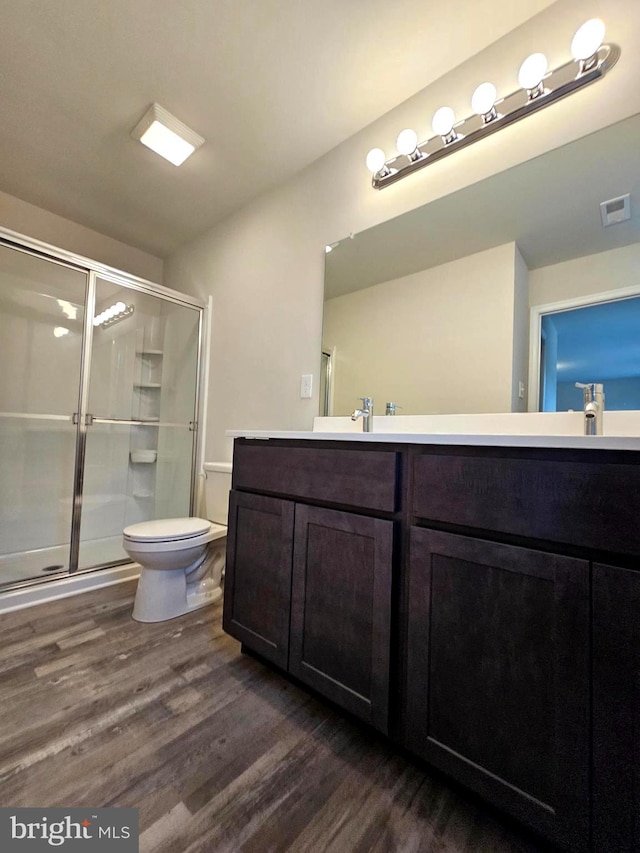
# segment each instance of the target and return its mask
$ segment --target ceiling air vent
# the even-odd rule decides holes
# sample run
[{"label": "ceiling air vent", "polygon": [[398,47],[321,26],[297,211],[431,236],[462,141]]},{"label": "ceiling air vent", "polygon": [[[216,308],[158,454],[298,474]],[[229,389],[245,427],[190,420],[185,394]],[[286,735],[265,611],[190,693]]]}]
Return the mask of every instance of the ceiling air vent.
[{"label": "ceiling air vent", "polygon": [[622,222],[630,219],[630,194],[626,194],[622,196],[600,203],[600,207],[602,222],[604,227]]}]

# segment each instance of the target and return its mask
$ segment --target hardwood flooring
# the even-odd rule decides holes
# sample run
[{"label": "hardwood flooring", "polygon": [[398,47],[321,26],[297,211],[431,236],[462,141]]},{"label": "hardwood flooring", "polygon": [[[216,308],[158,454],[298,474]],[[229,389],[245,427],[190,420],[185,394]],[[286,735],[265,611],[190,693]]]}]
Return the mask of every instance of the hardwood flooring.
[{"label": "hardwood flooring", "polygon": [[168,622],[144,625],[130,619],[135,583],[128,583],[0,616],[0,804],[4,806],[126,806],[140,808],[141,850],[150,853],[272,853],[283,851],[346,853],[427,853],[537,853],[545,849],[419,764],[398,753],[386,740],[302,690],[240,650],[239,644],[222,632],[220,604]]}]

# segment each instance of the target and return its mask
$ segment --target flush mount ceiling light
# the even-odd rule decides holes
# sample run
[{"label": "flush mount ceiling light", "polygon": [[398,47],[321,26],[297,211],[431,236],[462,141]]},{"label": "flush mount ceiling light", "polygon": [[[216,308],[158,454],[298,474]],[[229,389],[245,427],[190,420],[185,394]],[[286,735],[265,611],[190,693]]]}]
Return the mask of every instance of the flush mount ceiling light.
[{"label": "flush mount ceiling light", "polygon": [[131,132],[131,136],[141,142],[146,146],[178,167],[205,142],[204,138],[199,135],[157,103],[153,103],[141,120]]},{"label": "flush mount ceiling light", "polygon": [[372,172],[372,187],[379,189],[392,184],[409,174],[441,159],[454,151],[467,146],[492,133],[600,79],[617,61],[620,55],[620,48],[613,44],[603,44],[605,25],[600,19],[592,19],[583,24],[574,35],[571,45],[573,59],[548,72],[548,61],[543,53],[535,53],[525,59],[518,72],[518,81],[520,88],[503,97],[499,97],[495,86],[489,82],[481,83],[474,92],[470,103],[474,115],[457,122],[453,111],[448,105],[437,110],[432,119],[433,136],[420,144],[414,130],[403,130],[397,140],[398,154],[388,160],[382,148],[371,149],[366,159],[367,168]]}]

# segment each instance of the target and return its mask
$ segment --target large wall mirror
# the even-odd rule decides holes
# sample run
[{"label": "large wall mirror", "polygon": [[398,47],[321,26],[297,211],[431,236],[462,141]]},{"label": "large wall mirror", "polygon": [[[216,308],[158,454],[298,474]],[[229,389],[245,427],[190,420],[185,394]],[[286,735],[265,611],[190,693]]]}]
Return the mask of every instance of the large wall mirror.
[{"label": "large wall mirror", "polygon": [[[569,392],[574,381],[616,384],[615,408],[640,408],[640,311],[634,315],[640,294],[640,116],[635,116],[340,242],[326,256],[323,344],[323,364],[330,363],[329,415],[345,416],[355,409],[358,396],[374,396],[377,414],[384,414],[386,402],[396,402],[399,414],[534,411],[542,407],[581,408],[581,394]],[[600,204],[630,194],[630,218],[604,227]],[[617,302],[615,309],[586,315],[582,326],[577,313],[586,305]],[[625,212],[614,204],[609,218],[617,219]],[[558,393],[549,393],[550,376],[558,383]],[[541,393],[540,363],[542,367],[546,393]]]}]

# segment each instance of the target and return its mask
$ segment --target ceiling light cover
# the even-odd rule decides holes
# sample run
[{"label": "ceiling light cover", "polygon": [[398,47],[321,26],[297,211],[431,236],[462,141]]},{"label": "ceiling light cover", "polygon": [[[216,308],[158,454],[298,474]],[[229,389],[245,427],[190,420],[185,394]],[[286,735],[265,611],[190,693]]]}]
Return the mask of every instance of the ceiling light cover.
[{"label": "ceiling light cover", "polygon": [[141,142],[147,147],[177,166],[181,165],[188,157],[204,143],[204,138],[199,135],[157,103],[153,103],[130,135]]}]

